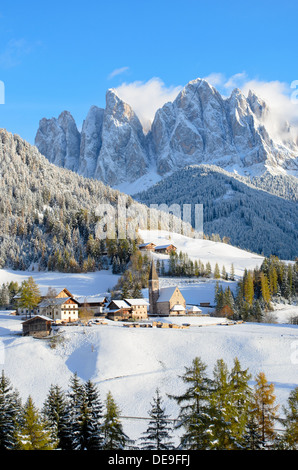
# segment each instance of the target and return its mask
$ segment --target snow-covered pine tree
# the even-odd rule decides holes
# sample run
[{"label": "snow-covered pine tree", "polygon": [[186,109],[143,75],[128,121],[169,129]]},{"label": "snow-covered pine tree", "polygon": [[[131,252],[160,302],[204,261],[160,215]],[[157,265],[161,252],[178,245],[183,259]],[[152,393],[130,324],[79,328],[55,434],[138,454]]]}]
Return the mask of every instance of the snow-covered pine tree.
[{"label": "snow-covered pine tree", "polygon": [[69,430],[69,436],[71,440],[71,444],[72,450],[81,450],[81,410],[83,405],[85,392],[84,387],[81,383],[76,372],[70,379],[70,388],[68,392],[68,408]]},{"label": "snow-covered pine tree", "polygon": [[16,429],[21,409],[21,401],[19,397],[18,392],[14,390],[9,379],[5,376],[3,370],[0,381],[0,451],[10,450],[14,448],[16,444]]},{"label": "snow-covered pine tree", "polygon": [[103,408],[100,397],[99,392],[94,384],[90,379],[84,385],[85,392],[81,410],[81,422],[82,446],[85,450],[92,451],[97,451],[102,449],[103,445],[103,426],[102,422],[103,418]]},{"label": "snow-covered pine tree", "polygon": [[243,437],[243,441],[242,448],[244,450],[260,450],[264,449],[264,444],[260,430],[259,424],[256,417],[254,413],[254,409],[252,408],[249,413]]},{"label": "snow-covered pine tree", "polygon": [[210,423],[209,406],[210,387],[211,383],[206,374],[206,366],[198,356],[193,361],[191,367],[186,368],[184,375],[181,378],[187,387],[185,393],[179,396],[168,395],[175,400],[180,407],[180,412],[175,429],[183,428],[184,432],[181,438],[180,448],[192,450],[205,450],[210,448],[210,435],[208,429]]},{"label": "snow-covered pine tree", "polygon": [[158,388],[157,387],[155,395],[153,398],[153,403],[151,404],[151,408],[148,413],[151,419],[150,420],[146,432],[143,433],[143,437],[141,437],[142,445],[142,449],[147,450],[169,450],[174,448],[171,434],[172,430],[172,426],[168,421],[169,416],[167,415],[163,406],[163,401]]},{"label": "snow-covered pine tree", "polygon": [[298,387],[295,387],[290,393],[287,403],[287,406],[284,406],[283,409],[285,417],[282,422],[285,428],[285,433],[284,431],[283,439],[288,449],[293,450],[298,450]]},{"label": "snow-covered pine tree", "polygon": [[233,432],[233,428],[237,419],[237,416],[233,406],[232,389],[229,379],[229,372],[226,363],[220,358],[216,363],[213,372],[212,391],[209,398],[210,406],[210,414],[211,424],[209,428],[212,450],[231,450],[236,448],[235,438]]},{"label": "snow-covered pine tree", "polygon": [[46,398],[42,411],[44,418],[48,423],[53,436],[57,439],[57,448],[63,450],[71,450],[71,437],[69,431],[69,419],[67,401],[64,391],[57,385],[52,385]]},{"label": "snow-covered pine tree", "polygon": [[120,419],[120,411],[111,393],[112,392],[108,392],[105,403],[105,412],[103,418],[103,433],[104,435],[103,450],[123,450],[132,442],[129,438],[125,433],[122,426]]},{"label": "snow-covered pine tree", "polygon": [[235,358],[233,367],[230,373],[229,379],[231,390],[231,397],[233,409],[233,417],[231,433],[233,434],[235,447],[236,449],[243,448],[245,440],[244,436],[246,428],[247,428],[250,415],[250,411],[252,407],[253,391],[249,385],[249,381],[251,377],[247,369],[242,369],[238,358]]}]

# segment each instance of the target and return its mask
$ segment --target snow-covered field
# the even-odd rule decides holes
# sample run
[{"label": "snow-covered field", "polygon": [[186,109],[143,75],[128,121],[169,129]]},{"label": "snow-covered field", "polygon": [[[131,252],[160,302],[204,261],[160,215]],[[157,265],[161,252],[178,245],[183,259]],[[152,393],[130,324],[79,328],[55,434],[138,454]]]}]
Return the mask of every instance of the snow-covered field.
[{"label": "snow-covered field", "polygon": [[41,289],[45,292],[49,286],[56,289],[67,287],[73,296],[80,296],[89,295],[106,294],[108,290],[114,287],[120,276],[112,274],[110,270],[108,271],[105,270],[97,272],[87,273],[74,273],[41,272],[35,271],[13,271],[5,269],[0,269],[0,284],[12,281],[17,282],[20,284],[30,276],[32,276]]},{"label": "snow-covered field", "polygon": [[[122,416],[131,417],[146,417],[155,390],[158,386],[164,398],[168,413],[177,418],[177,405],[165,395],[180,393],[183,389],[183,383],[177,376],[184,374],[184,368],[190,365],[195,356],[199,356],[208,366],[208,370],[211,375],[216,360],[222,358],[231,367],[236,356],[239,360],[242,366],[249,369],[252,376],[251,385],[258,372],[263,371],[269,381],[274,383],[278,403],[285,404],[290,390],[298,385],[298,327],[284,324],[218,324],[223,322],[210,317],[195,317],[166,320],[178,324],[184,322],[192,323],[188,329],[152,328],[124,328],[121,322],[115,323],[108,321],[108,325],[76,326],[61,327],[61,341],[55,348],[51,348],[49,340],[40,340],[21,336],[22,327],[20,318],[1,311],[0,316],[0,343],[2,347],[0,357],[1,366],[19,392],[24,400],[31,394],[37,406],[41,407],[51,384],[58,384],[67,390],[71,375],[76,372],[82,380],[92,379],[98,386],[103,400],[110,390],[121,409]],[[145,430],[146,420],[123,419],[124,428],[132,438],[136,438]]]},{"label": "snow-covered field", "polygon": [[[146,429],[146,421],[134,419],[130,417],[146,417],[156,388],[159,387],[164,399],[168,414],[175,418],[178,412],[177,405],[166,395],[180,393],[183,389],[183,382],[179,378],[197,355],[207,364],[210,376],[217,359],[224,359],[230,368],[237,356],[242,366],[248,368],[252,375],[251,384],[258,373],[263,370],[269,382],[274,382],[278,404],[285,405],[291,389],[298,386],[298,327],[288,324],[290,317],[298,314],[298,306],[275,305],[276,324],[228,324],[221,319],[206,316],[162,319],[163,322],[190,323],[189,329],[155,328],[125,328],[122,323],[108,321],[106,325],[60,327],[61,339],[53,349],[49,340],[40,340],[22,336],[21,318],[0,311],[0,364],[25,401],[30,393],[37,406],[41,407],[51,384],[59,384],[64,390],[68,388],[70,378],[75,371],[82,380],[92,379],[98,386],[103,400],[110,390],[121,409],[123,420],[125,430],[131,438],[137,438]],[[225,244],[193,239],[172,234],[170,241],[165,233],[143,233],[143,241],[152,241],[158,244],[171,243],[194,259],[226,266],[227,272],[232,262],[237,276],[242,276],[244,269],[252,269],[262,263],[263,258]],[[70,274],[34,272],[16,272],[0,269],[0,284],[12,280],[21,281],[32,275],[40,287],[66,287],[75,295],[87,295],[104,294],[116,284],[118,277],[108,271],[86,274]],[[213,302],[215,280],[162,278],[160,282],[161,286],[178,285],[186,299],[187,304],[198,304],[202,302]],[[236,289],[236,283],[228,281],[232,290]],[[144,297],[148,299],[148,290],[144,289]]]}]

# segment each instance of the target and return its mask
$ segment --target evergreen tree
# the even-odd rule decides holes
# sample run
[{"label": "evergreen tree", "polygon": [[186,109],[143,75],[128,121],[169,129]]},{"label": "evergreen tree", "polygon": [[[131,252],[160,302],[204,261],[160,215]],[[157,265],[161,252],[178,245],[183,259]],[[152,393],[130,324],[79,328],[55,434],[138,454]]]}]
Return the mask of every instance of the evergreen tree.
[{"label": "evergreen tree", "polygon": [[103,432],[102,427],[103,411],[103,407],[101,402],[99,393],[92,381],[88,380],[85,384],[85,396],[82,407],[81,412],[82,416],[81,421],[82,425],[83,445],[84,449],[91,451],[96,451],[102,449],[103,443]]},{"label": "evergreen tree", "polygon": [[232,394],[232,387],[229,381],[229,374],[227,366],[221,358],[215,365],[213,373],[212,392],[210,395],[210,416],[212,424],[209,428],[212,450],[230,450],[235,448],[237,444],[234,437],[233,432],[237,418],[233,405]]},{"label": "evergreen tree", "polygon": [[21,408],[21,403],[17,391],[14,391],[9,379],[5,377],[3,370],[2,372],[0,383],[0,451],[6,450],[13,449],[16,444],[16,428]]},{"label": "evergreen tree", "polygon": [[176,429],[184,428],[184,433],[181,438],[180,448],[194,450],[204,450],[209,448],[210,442],[210,435],[208,430],[209,422],[209,407],[210,381],[206,374],[206,370],[207,366],[202,362],[200,358],[197,357],[193,360],[191,368],[186,368],[185,374],[181,377],[187,388],[184,394],[179,396],[169,396],[174,399],[180,407],[178,422]]},{"label": "evergreen tree", "polygon": [[127,445],[131,442],[128,437],[124,432],[119,416],[120,416],[120,412],[118,407],[114,400],[111,392],[108,392],[105,403],[106,409],[103,418],[103,433],[104,435],[103,450],[121,450],[125,449]]},{"label": "evergreen tree", "polygon": [[258,299],[253,302],[252,313],[252,315],[255,321],[260,322],[261,322],[263,318],[263,314],[260,302]]},{"label": "evergreen tree", "polygon": [[145,450],[168,450],[174,448],[171,441],[171,437],[170,433],[173,427],[169,425],[168,419],[168,415],[166,415],[165,410],[163,406],[163,401],[161,397],[158,388],[156,394],[151,405],[151,409],[149,412],[150,420],[146,432],[143,433],[143,437],[141,439],[145,444],[141,447]]},{"label": "evergreen tree", "polygon": [[73,450],[81,450],[81,414],[82,408],[84,401],[84,388],[78,378],[77,373],[76,373],[71,377],[70,384],[70,389],[68,393],[68,405],[69,427],[69,434],[71,441],[71,445]]},{"label": "evergreen tree", "polygon": [[243,448],[245,441],[244,436],[246,428],[247,428],[250,415],[250,411],[252,404],[253,392],[248,383],[251,377],[247,369],[242,369],[238,358],[235,358],[233,367],[229,378],[231,390],[231,398],[233,410],[233,419],[231,433],[233,435],[235,448]]},{"label": "evergreen tree", "polygon": [[214,273],[214,278],[216,279],[220,279],[220,272],[218,263],[215,264]]},{"label": "evergreen tree", "polygon": [[27,401],[24,407],[22,415],[22,423],[18,431],[17,436],[17,443],[16,447],[20,450],[52,450],[55,448],[56,444],[52,437],[51,432],[41,418],[40,414],[35,406],[31,397],[29,396]]},{"label": "evergreen tree", "polygon": [[234,264],[231,265],[230,276],[230,280],[234,281],[235,279],[235,273]]},{"label": "evergreen tree", "polygon": [[228,280],[228,275],[225,267],[223,264],[222,271],[222,279],[227,280]]},{"label": "evergreen tree", "polygon": [[205,272],[205,276],[208,278],[212,277],[211,276],[212,271],[210,262],[208,261],[206,264]]},{"label": "evergreen tree", "polygon": [[262,450],[264,447],[264,442],[263,442],[259,424],[253,410],[250,410],[248,417],[247,423],[246,424],[242,448],[245,450]]},{"label": "evergreen tree", "polygon": [[294,450],[298,450],[298,387],[297,387],[291,391],[288,400],[287,406],[284,406],[283,409],[285,417],[283,421],[283,424],[285,428],[285,432],[283,437],[283,441],[285,442],[289,449]]},{"label": "evergreen tree", "polygon": [[51,385],[49,392],[44,404],[42,412],[45,420],[49,425],[52,432],[53,438],[57,438],[57,448],[63,450],[71,450],[71,440],[69,430],[69,421],[68,406],[65,394],[58,385]]}]

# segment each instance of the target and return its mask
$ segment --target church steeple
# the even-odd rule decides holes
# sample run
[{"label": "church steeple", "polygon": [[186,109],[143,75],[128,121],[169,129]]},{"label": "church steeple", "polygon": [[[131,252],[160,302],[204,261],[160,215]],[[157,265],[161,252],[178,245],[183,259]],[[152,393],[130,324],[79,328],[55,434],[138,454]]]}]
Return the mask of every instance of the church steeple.
[{"label": "church steeple", "polygon": [[149,305],[150,303],[149,309],[151,314],[157,314],[157,301],[159,297],[159,280],[154,261],[152,260],[149,277]]},{"label": "church steeple", "polygon": [[152,261],[151,266],[149,278],[149,280],[157,280],[157,281],[159,280],[156,269],[154,261]]}]

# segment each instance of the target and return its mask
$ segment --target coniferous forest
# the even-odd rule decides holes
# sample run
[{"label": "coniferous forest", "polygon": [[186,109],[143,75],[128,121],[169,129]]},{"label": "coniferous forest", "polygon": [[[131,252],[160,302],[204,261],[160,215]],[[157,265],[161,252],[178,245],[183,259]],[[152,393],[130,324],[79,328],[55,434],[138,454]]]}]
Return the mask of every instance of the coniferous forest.
[{"label": "coniferous forest", "polygon": [[[24,404],[8,377],[2,372],[0,383],[0,450],[85,450],[89,451],[112,450],[257,450],[271,449],[298,450],[298,387],[291,391],[286,405],[281,408],[276,400],[274,385],[268,382],[263,372],[252,378],[248,369],[243,369],[237,357],[230,369],[222,359],[217,360],[211,376],[207,374],[207,365],[197,356],[179,379],[184,385],[184,393],[178,396],[169,394],[169,390],[162,391],[158,387],[148,406],[147,416],[137,417],[144,420],[144,431],[137,440],[132,440],[125,432],[123,424],[124,417],[110,391],[103,399],[97,386],[90,380],[82,382],[75,373],[71,378],[68,389],[64,391],[59,385],[52,385],[44,401],[42,408],[38,409],[30,395]],[[177,403],[178,412],[177,416],[171,416],[166,412],[165,397]]]}]

